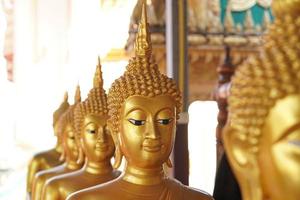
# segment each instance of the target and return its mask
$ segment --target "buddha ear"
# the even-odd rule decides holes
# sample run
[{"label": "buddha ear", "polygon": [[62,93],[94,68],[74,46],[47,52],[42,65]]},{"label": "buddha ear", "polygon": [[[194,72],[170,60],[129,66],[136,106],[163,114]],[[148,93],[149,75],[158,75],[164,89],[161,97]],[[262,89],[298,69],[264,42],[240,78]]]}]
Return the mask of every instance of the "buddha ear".
[{"label": "buddha ear", "polygon": [[256,154],[250,151],[250,147],[247,141],[246,133],[242,133],[235,129],[231,127],[229,123],[227,123],[223,131],[223,140],[227,157],[228,157],[230,165],[237,179],[241,189],[243,197],[243,199],[247,199],[251,197],[250,199],[259,199],[263,198],[261,197],[262,191],[260,190],[261,186],[259,175],[259,167],[257,162],[257,158]]},{"label": "buddha ear", "polygon": [[247,144],[245,140],[246,140],[246,136],[241,133],[240,133],[235,129],[230,126],[228,122],[223,131],[223,140],[226,152],[232,166],[237,170],[242,167],[243,168],[246,166],[248,161],[247,156],[246,148]]},{"label": "buddha ear", "polygon": [[115,157],[115,163],[114,161],[113,167],[114,169],[118,169],[120,166],[122,162],[123,155],[121,151],[119,144],[118,146],[116,146],[115,150],[115,154],[114,159]]},{"label": "buddha ear", "polygon": [[122,162],[123,154],[121,150],[120,145],[119,137],[120,133],[116,132],[112,132],[112,135],[111,133],[115,146],[115,151],[114,158],[115,160],[113,166],[114,169],[118,169],[120,166]]},{"label": "buddha ear", "polygon": [[164,164],[169,168],[172,168],[173,166],[170,156]]},{"label": "buddha ear", "polygon": [[61,136],[62,151],[61,154],[59,158],[59,161],[64,162],[66,158],[65,147],[66,149],[65,144],[66,143],[64,143],[62,135]]},{"label": "buddha ear", "polygon": [[66,158],[65,152],[65,148],[63,146],[62,151],[62,152],[59,158],[59,161],[64,162]]},{"label": "buddha ear", "polygon": [[83,148],[83,142],[81,138],[79,139],[77,140],[79,140],[77,146],[78,144],[78,149],[79,153],[78,158],[76,162],[78,163],[76,164],[82,164],[85,160],[85,156],[82,146]]}]

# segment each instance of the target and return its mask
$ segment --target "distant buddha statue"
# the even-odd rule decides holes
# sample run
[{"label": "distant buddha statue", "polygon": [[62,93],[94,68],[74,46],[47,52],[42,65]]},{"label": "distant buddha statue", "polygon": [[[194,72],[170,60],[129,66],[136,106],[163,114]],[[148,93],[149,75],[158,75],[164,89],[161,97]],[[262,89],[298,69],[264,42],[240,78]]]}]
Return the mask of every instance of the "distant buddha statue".
[{"label": "distant buddha statue", "polygon": [[69,94],[65,93],[64,100],[59,107],[54,113],[53,116],[53,123],[54,133],[57,138],[57,140],[55,148],[42,152],[39,153],[33,156],[32,160],[30,162],[28,167],[27,178],[27,191],[30,195],[33,180],[36,173],[40,171],[48,169],[59,165],[63,163],[63,161],[59,159],[61,155],[62,151],[62,144],[61,137],[58,133],[59,122],[58,124],[58,122],[62,114],[67,110],[69,106],[68,99],[68,95]]},{"label": "distant buddha statue", "polygon": [[[75,123],[76,133],[83,151],[80,154],[84,153],[86,157],[86,161],[84,166],[82,169],[66,174],[54,177],[48,180],[43,190],[42,200],[65,200],[68,195],[79,190],[109,181],[116,178],[120,175],[119,171],[113,169],[110,161],[114,154],[115,148],[112,137],[107,127],[108,112],[107,105],[107,99],[103,85],[102,75],[100,61],[99,61],[94,78],[94,83],[93,87],[90,91],[87,99],[75,108]],[[83,159],[83,156],[79,157]]]},{"label": "distant buddha statue", "polygon": [[32,200],[41,200],[42,190],[46,181],[51,177],[80,169],[82,167],[82,163],[77,163],[79,153],[77,145],[75,139],[75,134],[73,121],[73,113],[75,108],[81,100],[79,87],[78,85],[75,96],[74,105],[70,106],[66,112],[61,116],[60,121],[59,134],[62,134],[63,153],[62,156],[65,161],[64,163],[60,165],[50,169],[38,172],[35,176],[32,187]]},{"label": "distant buddha statue", "polygon": [[124,155],[127,161],[124,173],[119,178],[105,184],[82,190],[71,195],[66,199],[73,200],[85,200],[89,199],[106,200],[130,200],[134,199],[145,200],[181,200],[185,199],[190,200],[203,200],[214,199],[206,193],[186,186],[174,179],[167,177],[163,169],[163,164],[171,165],[169,157],[172,150],[175,138],[176,122],[179,116],[181,105],[181,95],[173,80],[160,73],[157,65],[152,58],[152,46],[148,27],[145,4],[144,4],[135,46],[135,57],[129,61],[126,72],[118,79],[113,83],[108,95],[108,101],[109,115],[108,124],[111,130],[116,147],[115,163],[114,167],[118,168]]},{"label": "distant buddha statue", "polygon": [[275,16],[275,23],[269,28],[265,39],[265,43],[260,54],[252,58],[238,68],[232,81],[231,95],[229,98],[229,120],[224,133],[224,139],[226,151],[231,165],[237,178],[242,191],[243,200],[300,200],[300,36],[299,32],[300,28],[300,0],[273,0],[272,10]]},{"label": "distant buddha statue", "polygon": [[[155,26],[164,26],[165,24],[165,1],[157,0],[152,0],[147,6],[147,10],[151,12],[148,19],[148,23]],[[131,17],[131,24],[133,25],[137,25],[141,17],[141,13],[144,0],[137,0],[137,2],[133,10]]]}]

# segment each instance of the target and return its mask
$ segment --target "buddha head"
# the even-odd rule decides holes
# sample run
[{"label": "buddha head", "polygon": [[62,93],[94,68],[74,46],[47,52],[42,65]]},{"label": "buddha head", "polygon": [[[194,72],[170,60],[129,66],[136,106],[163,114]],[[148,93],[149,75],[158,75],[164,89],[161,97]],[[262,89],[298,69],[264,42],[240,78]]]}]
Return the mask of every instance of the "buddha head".
[{"label": "buddha head", "polygon": [[101,162],[106,160],[110,160],[114,154],[115,149],[112,137],[108,128],[107,127],[108,112],[107,105],[107,97],[104,89],[103,88],[103,82],[101,68],[100,59],[98,59],[98,63],[94,77],[93,88],[89,91],[88,98],[78,106],[75,110],[75,120],[76,130],[79,142],[83,152],[80,152],[80,157],[78,162],[82,162],[83,154],[87,157],[89,161],[97,162]]},{"label": "buddha head", "polygon": [[75,137],[74,118],[74,110],[79,104],[81,100],[80,91],[79,85],[78,87],[77,85],[75,96],[74,103],[75,104],[70,106],[66,112],[62,115],[60,123],[60,132],[62,139],[63,149],[63,153],[61,159],[64,160],[64,159],[75,162],[77,161],[79,154],[79,148],[76,142]]},{"label": "buddha head", "polygon": [[238,68],[232,80],[232,84],[231,93],[229,99],[229,118],[223,134],[225,147],[231,165],[235,173],[242,191],[243,199],[248,200],[261,200],[265,199],[278,200],[286,199],[293,200],[300,199],[300,192],[299,188],[300,182],[300,83],[300,11],[300,0],[275,0],[273,5],[275,16],[275,22],[270,28],[260,55],[249,59],[248,61]]},{"label": "buddha head", "polygon": [[152,48],[145,5],[143,5],[141,20],[139,26],[135,44],[135,56],[130,60],[125,72],[121,77],[114,81],[108,93],[108,103],[109,115],[108,124],[111,130],[116,147],[115,168],[119,166],[124,155],[128,164],[142,168],[146,168],[157,167],[168,161],[169,156],[173,147],[175,136],[176,122],[180,113],[181,103],[181,95],[174,81],[166,76],[160,73],[157,65],[152,56]]},{"label": "buddha head", "polygon": [[58,109],[53,113],[53,124],[54,132],[55,136],[58,136],[59,123],[58,124],[59,120],[59,119],[65,111],[69,108],[68,97],[68,93],[66,92],[64,96],[64,100],[63,101],[60,105]]}]

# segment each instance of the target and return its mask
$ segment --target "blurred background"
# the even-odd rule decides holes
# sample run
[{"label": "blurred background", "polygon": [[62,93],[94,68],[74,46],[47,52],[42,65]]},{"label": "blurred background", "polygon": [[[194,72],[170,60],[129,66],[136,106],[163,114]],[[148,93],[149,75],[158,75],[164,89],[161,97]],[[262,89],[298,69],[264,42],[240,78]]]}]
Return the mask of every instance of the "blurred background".
[{"label": "blurred background", "polygon": [[[76,85],[80,84],[83,100],[91,87],[98,56],[101,58],[105,89],[108,91],[111,83],[123,73],[129,59],[133,54],[133,45],[141,8],[140,0],[9,0],[1,0],[0,9],[0,68],[0,200],[25,199],[27,164],[34,153],[51,148],[55,145],[52,123],[52,114],[62,101],[64,92],[68,90],[70,103],[72,103]],[[261,36],[267,26],[273,19],[270,8],[271,0],[166,0],[146,0],[153,45],[153,54],[162,72],[172,76],[169,72],[172,67],[167,62],[168,55],[173,53],[169,41],[174,45],[178,44],[177,38],[167,29],[174,15],[182,10],[184,14],[178,16],[184,18],[183,24],[179,24],[177,31],[183,29],[185,34],[185,63],[186,75],[180,83],[184,91],[186,110],[182,122],[188,129],[185,135],[186,140],[179,140],[179,147],[184,147],[187,173],[183,174],[183,182],[196,188],[200,188],[212,194],[217,163],[222,153],[221,130],[226,121],[226,102],[228,85],[235,68],[251,54],[257,54],[261,43]]]}]

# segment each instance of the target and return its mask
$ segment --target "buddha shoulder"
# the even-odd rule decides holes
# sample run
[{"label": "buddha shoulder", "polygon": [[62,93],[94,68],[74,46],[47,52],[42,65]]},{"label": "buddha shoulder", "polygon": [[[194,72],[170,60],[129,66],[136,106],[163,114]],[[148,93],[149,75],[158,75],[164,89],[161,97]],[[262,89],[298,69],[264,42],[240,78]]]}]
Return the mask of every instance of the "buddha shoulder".
[{"label": "buddha shoulder", "polygon": [[[173,191],[178,191],[179,188],[182,194],[182,199],[193,200],[213,200],[213,197],[207,193],[198,189],[190,187],[187,186],[182,184],[182,183],[175,179],[172,179],[168,178],[166,182],[167,182],[169,188],[171,187]],[[178,192],[177,195],[179,194]],[[176,188],[178,189],[175,189]]]},{"label": "buddha shoulder", "polygon": [[46,163],[51,162],[55,162],[59,163],[60,162],[59,160],[60,154],[56,151],[54,150],[56,149],[52,149],[50,150],[49,150],[41,152],[38,153],[33,156],[32,160],[37,160],[39,162],[44,162]]},{"label": "buddha shoulder", "polygon": [[40,152],[34,155],[31,160],[35,162],[45,162],[45,157],[47,157],[48,151],[43,151],[45,152]]},{"label": "buddha shoulder", "polygon": [[200,200],[213,200],[213,197],[207,193],[203,191],[193,188],[185,186],[183,194],[184,195],[184,199],[187,199],[191,200],[195,199]]},{"label": "buddha shoulder", "polygon": [[87,188],[74,193],[68,196],[67,200],[92,200],[96,198],[99,200],[107,200],[124,199],[124,193],[119,191],[121,188],[116,180],[114,180],[103,184],[92,187]]},{"label": "buddha shoulder", "polygon": [[44,157],[43,159],[42,155],[39,154],[38,156],[37,154],[33,156],[30,161],[29,167],[35,167],[41,163],[44,162]]}]

